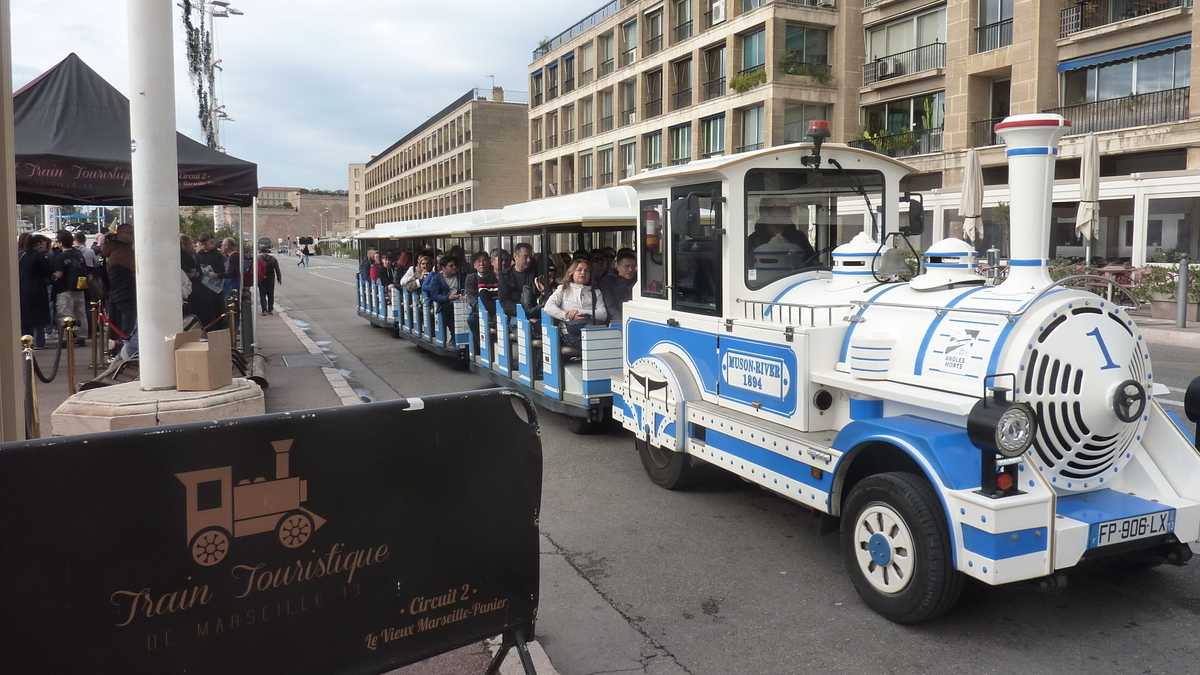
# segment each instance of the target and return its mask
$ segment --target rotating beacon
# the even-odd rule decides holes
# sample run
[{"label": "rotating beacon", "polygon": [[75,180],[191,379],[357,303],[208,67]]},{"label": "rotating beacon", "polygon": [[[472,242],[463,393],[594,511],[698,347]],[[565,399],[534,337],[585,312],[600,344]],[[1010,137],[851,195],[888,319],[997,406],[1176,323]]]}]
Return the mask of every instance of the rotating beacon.
[{"label": "rotating beacon", "polygon": [[[1120,556],[1183,564],[1200,538],[1200,458],[1193,436],[1153,398],[1169,391],[1155,382],[1148,346],[1124,306],[1051,279],[1047,268],[1055,159],[1068,122],[1055,114],[1009,116],[994,128],[1005,143],[1011,183],[1009,275],[1001,285],[991,285],[975,271],[973,247],[955,238],[937,242],[925,252],[925,273],[907,282],[879,276],[873,259],[880,249],[865,233],[832,253],[833,269],[772,269],[767,283],[749,269],[764,256],[749,251],[756,219],[793,238],[787,223],[802,223],[805,199],[834,208],[875,180],[886,198],[895,200],[894,163],[866,151],[825,143],[826,162],[799,154],[808,147],[775,148],[690,169],[663,170],[632,180],[642,200],[671,199],[668,241],[685,240],[693,221],[679,199],[700,186],[726,205],[721,239],[699,239],[670,256],[698,270],[685,252],[717,250],[725,261],[719,322],[704,323],[672,297],[654,301],[640,291],[626,306],[624,379],[614,382],[614,415],[635,435],[645,470],[660,486],[679,488],[695,460],[710,463],[840,520],[846,569],[867,605],[897,622],[925,621],[951,608],[967,576],[992,585],[1047,578],[1089,559]],[[1200,417],[1200,384],[1193,383],[1186,400],[1188,414]],[[895,223],[894,202],[884,205]]]}]

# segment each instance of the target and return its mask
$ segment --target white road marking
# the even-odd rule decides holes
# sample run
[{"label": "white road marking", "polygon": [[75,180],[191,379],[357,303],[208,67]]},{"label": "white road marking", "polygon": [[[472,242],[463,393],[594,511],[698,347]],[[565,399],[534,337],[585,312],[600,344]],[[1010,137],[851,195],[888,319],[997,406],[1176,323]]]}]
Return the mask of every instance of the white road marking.
[{"label": "white road marking", "polygon": [[1173,400],[1158,398],[1153,399],[1161,404],[1165,405],[1169,405],[1179,407],[1183,407],[1185,402],[1181,401]]},{"label": "white road marking", "polygon": [[339,283],[351,286],[355,286],[354,282],[349,282],[344,280],[331,277],[317,273],[309,272],[311,275]]}]

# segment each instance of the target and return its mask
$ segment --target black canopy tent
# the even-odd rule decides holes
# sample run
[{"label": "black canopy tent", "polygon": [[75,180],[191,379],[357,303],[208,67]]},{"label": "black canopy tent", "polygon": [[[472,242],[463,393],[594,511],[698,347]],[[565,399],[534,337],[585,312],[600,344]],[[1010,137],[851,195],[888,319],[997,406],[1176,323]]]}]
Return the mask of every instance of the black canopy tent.
[{"label": "black canopy tent", "polygon": [[[17,201],[24,204],[122,206],[132,204],[129,100],[82,61],[73,52],[62,61],[30,82],[13,96]],[[250,206],[257,192],[257,165],[213,150],[181,134],[177,134],[179,199],[182,206],[232,205]]]}]

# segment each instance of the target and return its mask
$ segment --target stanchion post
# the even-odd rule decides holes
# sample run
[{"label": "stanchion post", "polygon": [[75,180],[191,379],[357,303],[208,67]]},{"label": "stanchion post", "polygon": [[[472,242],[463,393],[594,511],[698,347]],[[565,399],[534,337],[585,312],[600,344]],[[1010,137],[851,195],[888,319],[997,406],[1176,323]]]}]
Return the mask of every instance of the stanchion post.
[{"label": "stanchion post", "polygon": [[25,394],[26,438],[40,438],[40,415],[35,371],[34,366],[33,339],[32,335],[23,335],[21,339],[23,358],[23,369],[26,388]]},{"label": "stanchion post", "polygon": [[1176,302],[1177,306],[1176,325],[1179,328],[1186,328],[1189,288],[1189,277],[1190,269],[1188,256],[1184,253],[1179,262],[1179,266],[1177,276],[1177,285]]},{"label": "stanchion post", "polygon": [[227,320],[226,322],[230,332],[231,344],[236,346],[238,333],[238,302],[236,298],[230,298],[226,305],[227,315]]},{"label": "stanchion post", "polygon": [[99,331],[98,320],[98,305],[96,301],[88,303],[89,319],[88,338],[90,342],[90,349],[89,356],[90,358],[89,367],[94,378],[98,373],[99,358],[98,355],[98,337]]},{"label": "stanchion post", "polygon": [[67,369],[66,373],[68,394],[73,396],[77,391],[76,368],[75,358],[76,338],[77,327],[74,317],[67,316],[62,319],[62,330],[65,337],[65,347],[67,360],[66,365]]}]

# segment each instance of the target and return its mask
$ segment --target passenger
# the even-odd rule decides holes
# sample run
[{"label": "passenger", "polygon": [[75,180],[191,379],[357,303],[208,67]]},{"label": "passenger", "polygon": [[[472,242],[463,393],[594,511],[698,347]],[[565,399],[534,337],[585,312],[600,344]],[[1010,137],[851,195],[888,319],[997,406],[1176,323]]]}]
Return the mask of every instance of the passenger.
[{"label": "passenger", "polygon": [[400,285],[411,293],[421,291],[424,283],[432,271],[433,265],[433,257],[431,252],[424,252],[418,256],[417,264],[409,268],[401,278]]},{"label": "passenger", "polygon": [[571,262],[577,261],[581,260],[590,262],[591,256],[586,249],[580,248],[575,251],[570,257]]},{"label": "passenger", "polygon": [[602,288],[604,280],[611,275],[614,255],[605,252],[612,250],[605,248],[596,248],[591,253],[592,285]]},{"label": "passenger", "polygon": [[410,251],[406,250],[399,251],[396,264],[393,271],[397,274],[403,274],[402,270],[406,271],[412,266],[412,255]]},{"label": "passenger", "polygon": [[631,249],[623,248],[616,255],[616,263],[615,272],[604,277],[603,281],[599,284],[603,295],[605,304],[610,320],[616,323],[621,323],[623,315],[623,303],[632,299],[632,292],[637,276],[637,265],[635,252]]},{"label": "passenger", "polygon": [[447,254],[440,261],[440,274],[429,274],[422,290],[428,300],[437,304],[438,311],[442,314],[444,325],[453,328],[453,309],[452,302],[462,298],[465,285],[465,280],[459,269],[457,260],[453,255]]},{"label": "passenger", "polygon": [[590,263],[586,260],[575,260],[569,267],[562,283],[549,297],[543,310],[552,317],[564,323],[562,346],[577,348],[581,347],[581,328],[588,325],[607,325],[609,317],[599,290],[590,284]]},{"label": "passenger", "polygon": [[370,269],[375,263],[375,259],[377,250],[373,247],[367,249],[366,256],[364,260],[360,263],[359,272],[360,278],[365,280],[370,278]]},{"label": "passenger", "polygon": [[511,269],[512,263],[512,256],[505,248],[496,248],[491,251],[491,266],[498,278],[503,273]]},{"label": "passenger", "polygon": [[512,267],[498,275],[500,301],[506,314],[512,317],[516,317],[516,306],[519,304],[524,306],[527,316],[535,318],[539,295],[548,287],[538,277],[531,244],[521,243],[516,245],[513,254]]},{"label": "passenger", "polygon": [[498,286],[497,277],[492,268],[492,259],[486,252],[478,252],[472,258],[472,265],[475,271],[465,278],[465,299],[468,304],[468,323],[474,336],[479,334],[478,300],[482,300],[489,312],[493,311]]}]

